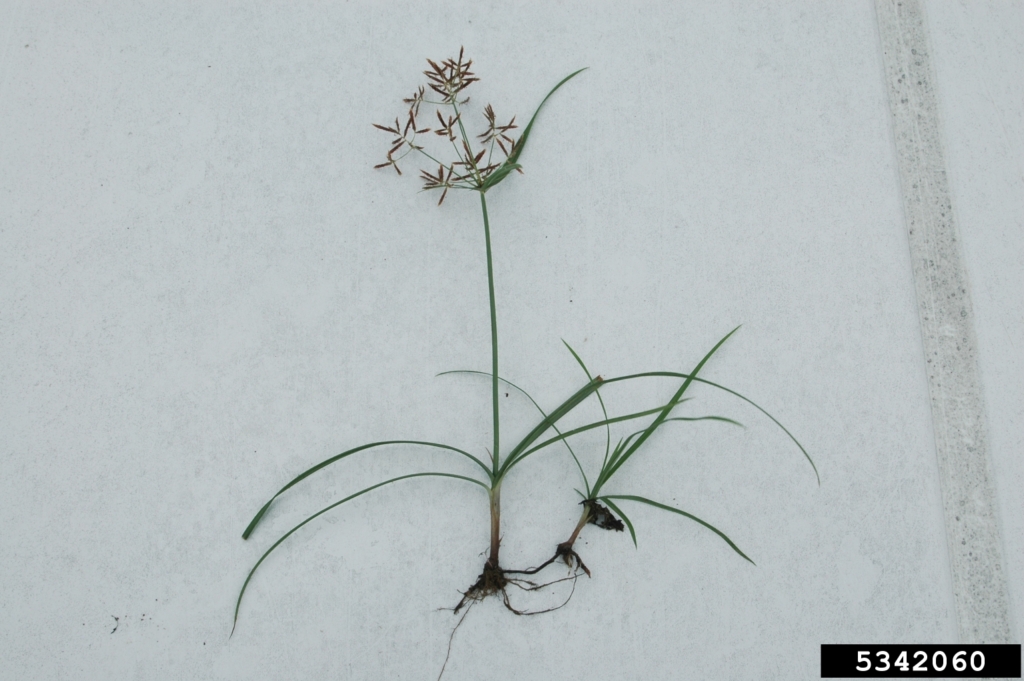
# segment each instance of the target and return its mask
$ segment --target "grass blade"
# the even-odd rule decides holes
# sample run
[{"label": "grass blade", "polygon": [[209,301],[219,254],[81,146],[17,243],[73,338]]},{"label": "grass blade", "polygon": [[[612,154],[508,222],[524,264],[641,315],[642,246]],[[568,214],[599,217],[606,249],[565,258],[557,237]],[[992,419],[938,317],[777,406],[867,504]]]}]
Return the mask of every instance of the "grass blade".
[{"label": "grass blade", "polygon": [[517,163],[520,156],[525,147],[530,133],[538,115],[549,98],[566,83],[588,67],[584,67],[568,75],[552,88],[539,105],[534,113],[520,138],[519,143],[513,153],[508,159],[513,163]]},{"label": "grass blade", "polygon": [[603,380],[599,375],[570,397],[538,424],[510,453],[494,478],[496,480],[501,480],[522,451],[526,449],[558,421],[586,399],[602,385]]},{"label": "grass blade", "polygon": [[307,477],[332,464],[351,455],[367,449],[386,445],[409,444],[432,447],[455,452],[467,457],[479,465],[490,478],[491,470],[479,459],[466,451],[446,445],[431,442],[407,440],[390,440],[371,443],[348,450],[323,461],[300,474],[283,487],[258,511],[242,534],[242,539],[247,539],[252,533],[272,504],[280,495]]},{"label": "grass blade", "polygon": [[[577,352],[562,338],[563,343],[573,356],[584,372],[588,379],[592,379],[590,372]],[[602,462],[602,468],[603,468],[610,454],[610,424],[606,428],[606,450]],[[599,390],[596,394],[605,419],[608,419],[608,413]],[[589,485],[586,486],[589,494]]]},{"label": "grass blade", "polygon": [[676,421],[685,421],[689,422],[711,420],[723,422],[738,426],[742,428],[746,428],[743,424],[730,418],[718,416],[704,416],[702,417],[673,417],[665,419],[665,422]]},{"label": "grass blade", "polygon": [[[526,396],[539,412],[543,418],[547,418],[548,414],[544,411],[532,396],[520,387],[509,381],[499,376],[499,380],[509,386]],[[581,463],[567,440],[562,440],[577,466],[584,480],[586,487],[589,493],[589,484]],[[484,376],[490,378],[491,373],[472,370],[453,370],[439,373],[435,376],[440,376],[450,374],[471,374]],[[561,436],[561,431],[552,423],[552,429]],[[588,378],[592,379],[588,373]],[[598,392],[599,400],[600,396]]]},{"label": "grass blade", "polygon": [[643,434],[646,431],[642,430],[631,434],[624,439],[621,439],[612,454],[609,460],[602,467],[599,477],[599,482],[601,477],[609,467],[614,466],[621,456],[624,451],[629,447],[633,440]]},{"label": "grass blade", "polygon": [[[779,427],[801,451],[814,471],[820,487],[820,476],[815,464],[809,454],[799,441],[777,419],[755,402],[740,393],[722,385],[708,380],[693,376],[694,381],[713,387],[733,395],[741,399],[757,409]],[[690,374],[671,372],[645,372],[641,373],[605,379],[605,384],[648,377],[690,378]]]},{"label": "grass blade", "polygon": [[714,354],[740,327],[737,326],[720,340],[700,361],[659,415],[638,438],[619,458],[614,464],[610,463],[601,473],[598,480],[595,484],[594,493],[598,493],[600,489],[639,448],[661,424],[668,416],[675,402],[679,400],[691,384],[698,373]]},{"label": "grass blade", "polygon": [[583,68],[576,71],[563,78],[545,97],[535,111],[512,153],[500,167],[493,172],[480,188],[480,192],[485,192],[500,182],[512,171],[520,167],[518,162],[527,142],[538,115],[549,98],[564,84],[587,68]]},{"label": "grass blade", "polygon": [[730,539],[722,532],[713,526],[697,517],[684,511],[642,497],[631,495],[609,495],[598,498],[607,503],[612,507],[611,499],[619,499],[635,501],[678,514],[688,518],[700,524],[714,532],[719,536],[736,552],[742,557],[752,564],[757,565],[736,546],[734,542]]},{"label": "grass blade", "polygon": [[349,501],[380,487],[405,479],[430,476],[439,477],[445,477],[463,480],[479,485],[489,492],[490,488],[485,484],[475,479],[459,475],[436,472],[427,472],[400,476],[371,486],[330,505],[310,516],[290,530],[274,543],[261,557],[250,571],[240,591],[236,604],[232,630],[232,635],[236,625],[241,602],[245,591],[255,572],[264,560],[282,543],[297,530],[321,515]]},{"label": "grass blade", "polygon": [[602,498],[609,508],[621,517],[627,526],[634,544],[635,548],[638,548],[634,527],[630,520],[621,510],[621,509],[606,497]]},{"label": "grass blade", "polygon": [[[563,441],[567,438],[580,433],[614,423],[635,419],[645,416],[661,412],[664,410],[664,406],[660,406],[651,409],[626,415],[611,418],[585,425],[566,432],[556,437],[551,438],[519,454],[515,460],[509,464],[509,467],[516,465],[519,461],[547,446],[559,441]],[[689,400],[689,398],[679,400],[676,404],[677,405]]]},{"label": "grass blade", "polygon": [[486,191],[495,186],[506,178],[512,171],[521,170],[521,165],[517,163],[510,163],[507,159],[502,165],[495,169],[493,173],[486,179],[481,187],[481,191]]},{"label": "grass blade", "polygon": [[[610,465],[613,466],[617,462],[619,457],[633,439],[643,434],[646,431],[642,430],[631,434],[623,441],[621,439],[613,454],[609,464],[603,467],[602,470]],[[741,423],[725,417],[708,416],[706,417],[673,417],[666,419],[662,424],[674,421],[691,421],[714,420],[726,422],[737,426],[744,427]]]}]

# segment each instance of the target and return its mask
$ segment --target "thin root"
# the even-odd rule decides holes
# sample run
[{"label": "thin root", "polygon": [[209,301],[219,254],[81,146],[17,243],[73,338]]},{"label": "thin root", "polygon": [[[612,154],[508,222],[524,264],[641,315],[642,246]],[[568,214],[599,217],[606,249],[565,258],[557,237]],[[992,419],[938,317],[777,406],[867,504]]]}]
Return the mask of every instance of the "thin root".
[{"label": "thin root", "polygon": [[[558,545],[555,554],[549,559],[536,567],[524,570],[507,570],[503,572],[506,574],[520,574],[531,575],[536,574],[560,558],[561,558],[570,569],[582,569],[591,578],[591,573],[583,561],[579,554],[574,551],[572,544],[566,542]],[[576,566],[573,565],[573,560],[575,560]]]},{"label": "thin root", "polygon": [[448,660],[449,661],[454,635],[468,615],[473,603],[470,603],[469,607],[467,607],[465,612],[453,629],[450,635],[448,645],[446,656],[438,677],[438,681],[441,679],[445,670]]},{"label": "thin root", "polygon": [[[563,549],[562,545],[553,557],[538,567],[525,570],[507,570],[487,564],[475,583],[463,594],[462,598],[452,611],[455,615],[465,606],[469,606],[499,592],[506,609],[519,616],[535,615],[551,612],[565,606],[572,598],[581,569],[590,577],[590,572],[576,553],[570,547]],[[569,595],[563,603],[557,606],[537,611],[520,610],[511,605],[506,587],[511,585],[528,592],[536,591],[558,583],[571,580],[573,584]],[[540,584],[524,579],[512,577],[509,575],[534,575],[559,557],[563,558],[567,565],[574,571],[569,576]],[[575,557],[576,565],[572,565]]]},{"label": "thin root", "polygon": [[570,576],[540,585],[533,585],[528,588],[524,588],[514,581],[510,580],[511,583],[526,591],[532,591],[552,585],[559,582],[572,580],[572,588],[570,593],[564,602],[559,605],[539,611],[522,611],[518,610],[511,605],[506,590],[502,590],[503,603],[508,610],[519,616],[527,616],[543,614],[552,612],[561,608],[568,604],[574,594],[575,588],[579,575],[578,569]]}]

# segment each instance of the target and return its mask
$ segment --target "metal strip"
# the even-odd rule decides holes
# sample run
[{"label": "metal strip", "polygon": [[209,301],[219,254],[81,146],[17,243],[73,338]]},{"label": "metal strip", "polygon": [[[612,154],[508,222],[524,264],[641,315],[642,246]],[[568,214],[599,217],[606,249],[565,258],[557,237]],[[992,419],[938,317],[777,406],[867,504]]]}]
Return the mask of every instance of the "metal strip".
[{"label": "metal strip", "polygon": [[973,312],[947,178],[924,16],[919,0],[876,0],[876,12],[888,89],[896,151],[928,374],[930,398],[960,643],[1010,643],[1009,603],[987,447],[987,426],[980,384]]}]

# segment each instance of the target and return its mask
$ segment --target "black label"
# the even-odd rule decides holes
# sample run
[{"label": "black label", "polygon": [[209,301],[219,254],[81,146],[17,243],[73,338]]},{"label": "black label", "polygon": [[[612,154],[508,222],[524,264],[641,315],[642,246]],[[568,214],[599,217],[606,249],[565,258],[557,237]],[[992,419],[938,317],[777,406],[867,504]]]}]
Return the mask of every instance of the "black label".
[{"label": "black label", "polygon": [[919,677],[942,678],[1021,678],[1021,645],[980,644],[976,645],[823,645],[821,647],[821,678],[906,678]]}]

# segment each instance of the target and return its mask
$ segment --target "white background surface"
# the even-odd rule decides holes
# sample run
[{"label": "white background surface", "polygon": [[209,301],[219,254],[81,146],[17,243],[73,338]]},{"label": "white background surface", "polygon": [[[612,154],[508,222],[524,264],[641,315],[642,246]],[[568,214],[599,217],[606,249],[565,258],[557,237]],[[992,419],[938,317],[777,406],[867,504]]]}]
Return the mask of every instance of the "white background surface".
[{"label": "white background surface", "polygon": [[[487,381],[433,375],[451,368],[489,369],[489,332],[482,232],[476,196],[419,194],[412,162],[403,177],[369,168],[384,159],[388,138],[369,126],[399,116],[429,57],[446,58],[465,45],[480,77],[472,101],[524,122],[549,88],[575,68],[590,66],[548,102],[522,159],[526,172],[490,192],[503,374],[552,408],[583,383],[562,337],[604,376],[656,369],[687,371],[733,325],[745,325],[706,368],[706,375],[744,393],[774,413],[812,451],[823,485],[782,432],[750,408],[702,389],[691,413],[723,413],[747,424],[743,431],[714,423],[663,429],[607,489],[676,504],[722,528],[759,564],[751,567],[706,529],[652,509],[628,507],[640,542],[588,527],[578,548],[594,573],[562,611],[518,619],[493,600],[476,607],[456,635],[445,678],[815,678],[821,643],[954,642],[956,635],[926,383],[873,8],[870,3],[579,5],[448,3],[433,11],[410,5],[52,5],[7,2],[0,9],[0,464],[6,489],[0,497],[0,678],[437,678],[454,620],[448,611],[480,571],[488,538],[485,494],[466,484],[422,478],[356,500],[296,534],[260,568],[244,600],[237,632],[228,640],[235,598],[247,571],[279,534],[324,505],[386,477],[432,468],[472,474],[460,459],[397,449],[355,456],[287,494],[248,543],[239,534],[258,507],[291,476],[322,459],[363,442],[399,437],[443,441],[484,456],[491,437]],[[1016,633],[1024,610],[1020,440],[1023,186],[1021,4],[972,6],[927,4],[953,188],[973,292]],[[539,563],[573,529],[578,478],[566,454],[553,450],[515,471],[503,488],[505,566]],[[668,382],[606,394],[616,412],[653,403],[675,390]],[[531,406],[513,395],[503,401],[505,443],[532,426]],[[602,439],[580,440],[594,470]]]}]

